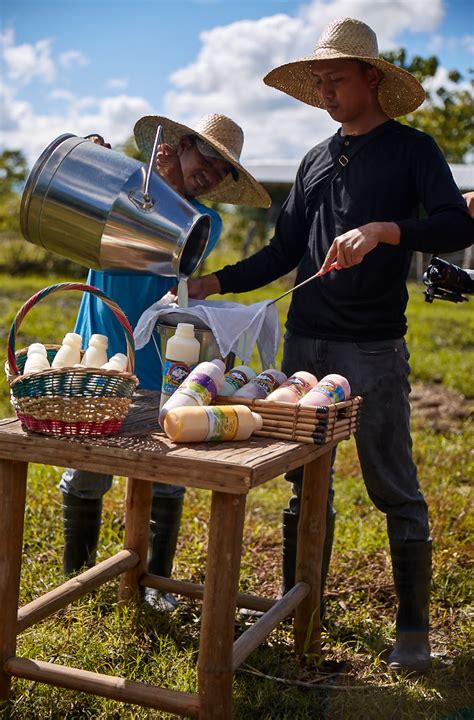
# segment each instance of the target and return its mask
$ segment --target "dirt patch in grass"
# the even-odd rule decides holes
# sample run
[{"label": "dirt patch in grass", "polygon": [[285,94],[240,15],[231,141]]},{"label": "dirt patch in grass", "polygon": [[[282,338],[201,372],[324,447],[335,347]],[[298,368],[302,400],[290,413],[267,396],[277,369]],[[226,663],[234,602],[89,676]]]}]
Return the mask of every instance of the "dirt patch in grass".
[{"label": "dirt patch in grass", "polygon": [[415,382],[412,386],[412,391],[410,397],[414,423],[421,422],[433,429],[442,432],[450,430],[459,430],[465,421],[474,417],[474,399],[465,398],[462,394],[437,383],[427,383]]}]

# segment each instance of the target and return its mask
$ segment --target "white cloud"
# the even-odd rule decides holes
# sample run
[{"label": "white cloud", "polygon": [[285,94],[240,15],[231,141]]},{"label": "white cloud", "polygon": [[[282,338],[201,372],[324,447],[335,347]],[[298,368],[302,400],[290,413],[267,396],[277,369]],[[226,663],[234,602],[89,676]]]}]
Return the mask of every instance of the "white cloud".
[{"label": "white cloud", "polygon": [[59,55],[59,65],[64,68],[68,69],[74,66],[84,67],[88,65],[89,61],[84,54],[77,50],[71,50],[64,52]]},{"label": "white cloud", "polygon": [[67,102],[71,102],[75,98],[74,93],[60,88],[56,88],[49,93],[49,98],[53,100],[63,100]]},{"label": "white cloud", "polygon": [[46,146],[60,135],[69,132],[79,136],[97,132],[104,136],[113,146],[124,141],[131,133],[134,124],[138,117],[151,113],[150,103],[140,97],[123,96],[98,99],[92,97],[82,98],[71,98],[64,111],[46,115],[36,114],[29,103],[16,100],[11,90],[0,86],[0,96],[3,101],[4,110],[1,115],[2,123],[2,138],[4,147],[13,148],[21,148],[31,167]]},{"label": "white cloud", "polygon": [[299,157],[311,146],[333,132],[336,126],[324,112],[303,104],[264,84],[261,79],[273,67],[309,54],[322,30],[329,22],[339,17],[356,17],[366,22],[377,32],[380,52],[398,47],[397,36],[404,31],[434,32],[443,18],[443,0],[314,0],[300,6],[294,15],[277,14],[256,20],[244,20],[201,33],[201,49],[194,62],[174,73],[170,78],[174,87],[165,97],[166,114],[192,125],[200,116],[208,112],[221,112],[230,116],[242,125],[245,135],[244,158]]},{"label": "white cloud", "polygon": [[50,83],[54,81],[56,73],[55,67],[51,55],[51,40],[47,39],[41,40],[33,44],[24,44],[16,46],[12,45],[13,39],[12,34],[2,45],[2,55],[6,66],[8,78],[14,82],[26,85],[36,79]]},{"label": "white cloud", "polygon": [[439,34],[435,34],[430,40],[428,47],[429,51],[435,53],[439,52],[444,49],[455,50],[462,48],[467,52],[473,54],[474,52],[474,35],[468,34],[460,37],[452,36],[445,37]]},{"label": "white cloud", "polygon": [[[137,118],[151,112],[150,104],[143,98],[122,94],[112,97],[99,98],[92,96],[79,96],[65,88],[53,87],[48,95],[50,102],[47,111],[42,114],[35,111],[31,103],[20,98],[19,94],[29,82],[39,79],[52,84],[56,77],[56,68],[52,53],[52,41],[44,38],[33,44],[16,45],[13,29],[6,29],[0,36],[0,56],[6,72],[2,73],[6,81],[0,84],[0,99],[2,103],[2,111],[0,115],[1,145],[8,148],[21,148],[31,167],[45,147],[59,135],[69,132],[79,136],[97,132],[104,136],[112,145],[123,142],[131,133]],[[60,54],[56,64],[63,69],[63,75],[74,66],[84,67],[88,61],[82,53],[75,49]],[[117,80],[115,88],[119,89],[121,83]]]},{"label": "white cloud", "polygon": [[57,65],[66,71],[74,66],[82,67],[88,64],[87,58],[79,50],[71,50],[61,53],[56,64],[52,54],[53,41],[49,38],[40,40],[32,44],[25,43],[15,46],[15,37],[13,29],[7,28],[0,36],[0,56],[5,66],[6,76],[11,81],[22,86],[25,86],[37,80],[47,83],[53,83],[57,76]]},{"label": "white cloud", "polygon": [[112,90],[126,90],[129,84],[128,78],[121,77],[123,78],[114,78],[107,80],[106,87]]},{"label": "white cloud", "polygon": [[429,92],[433,104],[437,104],[442,105],[441,101],[437,97],[437,91],[441,88],[443,88],[449,92],[463,90],[470,90],[470,83],[465,80],[458,83],[453,82],[449,77],[449,70],[442,66],[439,66],[435,74],[432,78],[428,78],[424,83],[424,86],[427,92]]}]

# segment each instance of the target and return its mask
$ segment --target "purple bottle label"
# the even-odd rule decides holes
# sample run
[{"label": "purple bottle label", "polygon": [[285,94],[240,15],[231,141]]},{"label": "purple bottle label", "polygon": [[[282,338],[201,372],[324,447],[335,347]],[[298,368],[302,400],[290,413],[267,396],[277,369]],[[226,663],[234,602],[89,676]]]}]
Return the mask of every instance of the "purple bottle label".
[{"label": "purple bottle label", "polygon": [[186,392],[190,396],[194,398],[199,405],[209,405],[216,396],[217,394],[217,388],[212,378],[206,374],[193,372],[184,380],[179,389]]}]

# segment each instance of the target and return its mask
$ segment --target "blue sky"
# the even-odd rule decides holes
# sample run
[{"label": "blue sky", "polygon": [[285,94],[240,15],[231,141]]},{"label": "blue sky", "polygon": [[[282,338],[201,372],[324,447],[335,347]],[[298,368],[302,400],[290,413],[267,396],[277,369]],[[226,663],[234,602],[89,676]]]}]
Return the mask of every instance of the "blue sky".
[{"label": "blue sky", "polygon": [[270,68],[309,53],[324,25],[338,17],[351,16],[364,20],[376,30],[381,50],[403,46],[412,54],[436,54],[442,63],[437,82],[444,83],[448,69],[456,68],[464,72],[474,65],[474,3],[461,0],[174,0],[2,0],[1,70],[0,85],[2,95],[1,146],[23,149],[31,163],[48,143],[63,132],[83,134],[97,130],[115,144],[130,135],[135,121],[144,114],[163,114],[189,124],[208,112],[225,112],[242,125],[246,135],[244,158],[260,159],[300,157],[309,148],[336,128],[324,112],[304,105],[262,84],[261,79]]}]

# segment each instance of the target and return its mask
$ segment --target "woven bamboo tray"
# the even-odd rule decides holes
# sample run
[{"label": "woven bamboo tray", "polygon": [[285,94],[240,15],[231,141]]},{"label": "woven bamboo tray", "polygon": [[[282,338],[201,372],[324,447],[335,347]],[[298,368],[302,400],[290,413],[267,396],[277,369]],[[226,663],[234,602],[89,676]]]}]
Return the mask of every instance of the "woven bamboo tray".
[{"label": "woven bamboo tray", "polygon": [[230,396],[216,396],[214,403],[220,405],[245,405],[262,416],[263,424],[261,430],[255,431],[252,435],[322,445],[331,442],[347,439],[357,430],[360,407],[363,399],[358,395],[345,401],[330,405],[307,408],[288,403],[255,399],[237,398]]},{"label": "woven bamboo tray", "polygon": [[[21,423],[27,430],[54,435],[96,435],[113,434],[119,430],[127,414],[138,380],[133,373],[134,367],[134,350],[133,331],[126,317],[117,304],[97,288],[80,283],[62,283],[44,288],[29,299],[17,313],[10,329],[7,360],[5,364],[5,371],[10,387],[11,403]],[[15,352],[16,335],[25,316],[35,305],[53,293],[70,290],[87,292],[100,298],[109,308],[121,325],[125,335],[128,363],[127,372],[83,367],[69,367],[45,370],[27,375],[22,375],[27,355],[27,347]],[[61,345],[46,345],[48,360],[52,361]]]}]

